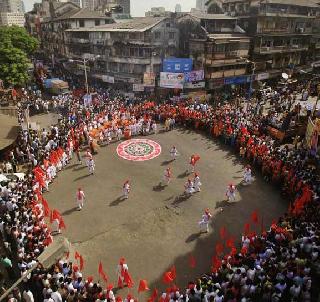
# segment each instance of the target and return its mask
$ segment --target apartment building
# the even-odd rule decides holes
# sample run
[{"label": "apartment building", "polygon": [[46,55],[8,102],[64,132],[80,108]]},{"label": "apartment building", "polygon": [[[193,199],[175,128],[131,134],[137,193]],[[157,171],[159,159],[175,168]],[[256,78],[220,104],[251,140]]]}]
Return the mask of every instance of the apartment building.
[{"label": "apartment building", "polygon": [[199,12],[185,15],[178,20],[180,32],[180,47],[181,56],[191,56],[194,60],[195,69],[204,69],[206,83],[209,90],[225,84],[225,82],[240,81],[248,82],[247,71],[249,62],[247,61],[250,45],[250,39],[245,33],[237,24],[237,18],[221,14],[208,14]]},{"label": "apartment building", "polygon": [[176,26],[175,19],[163,17],[143,17],[130,19],[122,22],[104,25],[92,28],[79,28],[69,29],[65,31],[65,36],[67,48],[66,56],[75,58],[90,57],[98,57],[91,69],[91,76],[110,82],[123,83],[130,85],[143,83],[144,73],[158,74],[161,69],[162,58],[176,56],[179,45],[179,32]]}]

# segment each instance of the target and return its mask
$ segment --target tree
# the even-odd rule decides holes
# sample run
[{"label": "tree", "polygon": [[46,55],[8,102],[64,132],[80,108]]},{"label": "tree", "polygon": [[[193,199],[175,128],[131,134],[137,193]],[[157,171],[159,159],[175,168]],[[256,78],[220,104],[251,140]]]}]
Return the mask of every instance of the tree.
[{"label": "tree", "polygon": [[15,26],[9,27],[0,27],[0,78],[4,81],[5,85],[21,85],[25,83],[28,79],[28,75],[27,71],[30,61],[28,57],[35,52],[39,45],[38,40],[32,37],[28,34],[24,28],[19,27]]}]

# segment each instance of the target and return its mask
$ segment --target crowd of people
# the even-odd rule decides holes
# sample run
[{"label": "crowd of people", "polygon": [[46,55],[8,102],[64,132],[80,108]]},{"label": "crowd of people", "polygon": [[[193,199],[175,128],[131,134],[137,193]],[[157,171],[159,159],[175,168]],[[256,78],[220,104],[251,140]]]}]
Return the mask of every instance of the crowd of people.
[{"label": "crowd of people", "polygon": [[[79,265],[72,264],[67,256],[47,270],[36,259],[53,240],[51,221],[59,231],[65,225],[57,209],[51,209],[42,194],[49,189],[57,174],[75,155],[81,163],[81,152],[89,147],[92,154],[97,151],[96,145],[137,135],[143,135],[157,131],[157,122],[162,122],[168,131],[178,124],[185,127],[201,130],[231,147],[254,168],[261,171],[265,179],[280,187],[291,202],[287,213],[259,235],[246,228],[239,248],[233,243],[226,243],[226,247],[217,249],[209,272],[194,282],[190,282],[184,291],[174,287],[158,297],[153,295],[148,301],[213,301],[217,302],[254,301],[272,302],[281,301],[315,301],[319,294],[320,275],[319,202],[320,190],[319,179],[316,172],[317,157],[301,144],[297,144],[295,149],[283,146],[268,134],[268,126],[275,122],[289,127],[299,121],[300,109],[289,100],[285,106],[261,115],[260,102],[245,103],[238,100],[224,104],[218,104],[214,107],[208,104],[198,104],[187,100],[169,101],[158,104],[151,102],[137,102],[105,92],[98,94],[90,106],[84,106],[81,98],[70,95],[56,98],[57,109],[63,114],[58,124],[39,132],[30,130],[21,131],[15,149],[9,152],[5,160],[4,169],[8,172],[15,172],[20,164],[28,165],[28,171],[23,179],[11,180],[1,188],[1,210],[0,230],[7,253],[0,260],[7,270],[10,277],[23,277],[22,284],[8,295],[7,301],[44,301],[48,302],[73,301],[136,301],[131,295],[125,298],[116,297],[111,286],[105,289],[103,285],[83,276]],[[26,98],[20,106],[20,122],[24,122],[26,106],[30,105],[30,98]],[[291,96],[286,92],[280,92],[280,100],[288,100]],[[18,274],[14,268],[17,262]]]}]

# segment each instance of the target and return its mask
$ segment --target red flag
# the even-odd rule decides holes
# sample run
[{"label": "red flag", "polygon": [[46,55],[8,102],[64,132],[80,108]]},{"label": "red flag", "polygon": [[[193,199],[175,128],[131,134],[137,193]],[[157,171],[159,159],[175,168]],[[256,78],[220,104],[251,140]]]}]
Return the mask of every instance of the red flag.
[{"label": "red flag", "polygon": [[163,280],[162,278],[163,283],[168,284],[170,284],[174,280],[171,272],[169,271],[167,272],[165,272],[163,276]]},{"label": "red flag", "polygon": [[94,282],[93,281],[93,276],[88,276],[87,279],[88,283]]},{"label": "red flag", "polygon": [[106,274],[104,273],[106,272],[102,272],[101,276],[105,283],[107,284],[108,282],[108,278]]},{"label": "red flag", "polygon": [[241,254],[245,255],[245,253],[246,255],[248,251],[247,247],[243,247],[241,250]]},{"label": "red flag", "polygon": [[223,244],[219,242],[218,242],[215,247],[216,251],[216,254],[219,255],[223,253]]},{"label": "red flag", "polygon": [[149,290],[147,283],[147,281],[145,280],[140,280],[139,282],[138,293],[143,292]]},{"label": "red flag", "polygon": [[196,260],[194,256],[192,254],[189,258],[189,264],[190,268],[195,268],[196,266]]},{"label": "red flag", "polygon": [[155,288],[153,291],[151,298],[153,302],[154,301],[155,301],[158,295],[158,290]]},{"label": "red flag", "polygon": [[134,284],[130,275],[127,270],[124,272],[124,282],[127,284],[128,288],[132,288]]},{"label": "red flag", "polygon": [[101,261],[99,262],[98,271],[98,272],[100,276],[103,272],[103,269]]},{"label": "red flag", "polygon": [[84,267],[84,260],[82,256],[80,254],[80,270],[82,271]]},{"label": "red flag", "polygon": [[123,288],[123,283],[121,278],[119,275],[118,280],[118,285],[117,283],[118,288]]},{"label": "red flag", "polygon": [[220,237],[221,239],[225,239],[226,235],[227,235],[227,231],[225,227],[221,227],[220,230]]},{"label": "red flag", "polygon": [[76,250],[75,254],[75,258],[77,261],[80,257],[80,255]]},{"label": "red flag", "polygon": [[258,215],[257,210],[256,210],[252,212],[251,215],[251,219],[256,225],[258,222]]},{"label": "red flag", "polygon": [[234,247],[232,247],[231,250],[231,255],[233,256],[237,254],[237,249]]},{"label": "red flag", "polygon": [[70,254],[69,250],[67,253],[66,251],[66,259],[68,259],[70,255]]},{"label": "red flag", "polygon": [[234,239],[235,238],[231,237],[230,238],[226,240],[226,245],[229,249],[230,248],[234,247]]},{"label": "red flag", "polygon": [[173,280],[176,279],[176,267],[174,266],[172,266],[170,270]]},{"label": "red flag", "polygon": [[66,226],[63,219],[61,217],[60,219],[59,228],[64,229],[66,229]]},{"label": "red flag", "polygon": [[245,223],[244,228],[244,234],[247,235],[250,231],[250,224],[249,223]]}]

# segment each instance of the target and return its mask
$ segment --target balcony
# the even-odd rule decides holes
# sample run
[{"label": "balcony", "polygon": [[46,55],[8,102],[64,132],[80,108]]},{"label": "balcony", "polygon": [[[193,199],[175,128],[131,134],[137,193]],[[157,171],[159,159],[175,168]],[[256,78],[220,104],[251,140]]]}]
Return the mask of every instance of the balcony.
[{"label": "balcony", "polygon": [[300,27],[292,29],[288,28],[259,28],[257,31],[258,34],[274,34],[272,35],[280,34],[278,35],[285,34],[312,34],[312,28],[304,28]]},{"label": "balcony", "polygon": [[133,64],[144,65],[151,65],[149,64],[157,65],[161,64],[161,59],[159,58],[155,58],[151,59],[151,57],[147,57],[137,58],[129,57],[109,56],[107,60],[110,62],[119,63]]},{"label": "balcony", "polygon": [[90,43],[89,39],[77,38],[70,38],[66,40],[66,43],[71,44],[88,44]]},{"label": "balcony", "polygon": [[222,71],[218,71],[210,73],[207,72],[206,75],[207,78],[215,79],[220,78],[230,77],[242,75],[246,74],[246,69],[244,68],[242,69],[235,69]]},{"label": "balcony", "polygon": [[263,54],[282,53],[298,51],[304,51],[308,50],[308,46],[306,45],[291,45],[289,46],[282,46],[264,47],[256,47],[254,48],[254,52],[259,54]]}]

